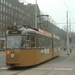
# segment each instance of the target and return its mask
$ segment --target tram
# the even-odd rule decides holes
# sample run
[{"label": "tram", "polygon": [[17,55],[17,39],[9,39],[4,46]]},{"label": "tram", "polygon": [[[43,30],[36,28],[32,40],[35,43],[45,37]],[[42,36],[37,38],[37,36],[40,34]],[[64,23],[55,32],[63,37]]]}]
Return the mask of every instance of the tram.
[{"label": "tram", "polygon": [[17,26],[13,26],[9,29],[11,30],[7,30],[6,37],[6,65],[9,66],[17,66],[21,67],[28,66],[33,66],[41,63],[51,59],[57,56],[59,56],[60,52],[59,47],[60,38],[57,36],[46,31],[40,29],[36,29],[25,26],[21,28],[17,29],[19,28]]}]

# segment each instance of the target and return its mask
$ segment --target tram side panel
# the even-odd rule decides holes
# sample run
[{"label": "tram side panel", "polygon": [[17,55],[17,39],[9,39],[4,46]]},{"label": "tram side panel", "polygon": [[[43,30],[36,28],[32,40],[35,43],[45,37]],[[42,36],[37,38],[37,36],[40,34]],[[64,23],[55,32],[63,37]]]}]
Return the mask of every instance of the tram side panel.
[{"label": "tram side panel", "polygon": [[21,66],[31,66],[36,64],[36,50],[32,49],[34,50],[30,49],[28,50],[22,50],[20,51],[19,60],[21,63],[20,67]]},{"label": "tram side panel", "polygon": [[[46,38],[46,37],[41,36],[36,39],[37,41],[37,45],[39,41],[39,46],[36,47],[39,47],[37,51],[37,62],[39,63],[43,62],[52,58],[52,54],[51,43],[51,39],[50,38]],[[41,44],[40,45],[40,43],[41,43]]]},{"label": "tram side panel", "polygon": [[52,57],[55,57],[60,55],[59,44],[59,39],[55,39],[57,38],[52,37]]},{"label": "tram side panel", "polygon": [[46,61],[52,58],[52,51],[50,49],[48,50],[49,49],[45,50],[47,49],[43,50],[39,49],[41,50],[37,50],[37,57],[36,55],[37,59],[36,57],[37,61],[37,65],[38,64],[42,62]]}]

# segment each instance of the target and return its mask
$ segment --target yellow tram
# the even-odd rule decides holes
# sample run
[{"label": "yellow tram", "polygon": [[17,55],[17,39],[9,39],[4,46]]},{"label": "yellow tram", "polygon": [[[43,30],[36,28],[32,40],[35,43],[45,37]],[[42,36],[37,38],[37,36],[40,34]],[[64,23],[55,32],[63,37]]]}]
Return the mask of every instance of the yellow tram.
[{"label": "yellow tram", "polygon": [[20,67],[27,66],[31,66],[36,65],[43,62],[53,58],[57,56],[59,56],[60,51],[59,49],[59,45],[60,39],[59,37],[48,32],[40,29],[36,30],[32,28],[23,27],[23,28],[18,29],[17,26],[12,26],[10,30],[7,31],[6,36],[6,65],[9,66],[22,66]]}]

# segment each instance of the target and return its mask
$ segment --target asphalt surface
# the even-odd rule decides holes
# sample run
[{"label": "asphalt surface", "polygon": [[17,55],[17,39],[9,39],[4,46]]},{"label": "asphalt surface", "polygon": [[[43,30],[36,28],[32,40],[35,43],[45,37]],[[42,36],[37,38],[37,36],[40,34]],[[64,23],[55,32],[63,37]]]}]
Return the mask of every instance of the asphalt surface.
[{"label": "asphalt surface", "polygon": [[6,59],[5,55],[5,51],[0,51],[0,71],[1,69],[6,67],[5,62]]}]

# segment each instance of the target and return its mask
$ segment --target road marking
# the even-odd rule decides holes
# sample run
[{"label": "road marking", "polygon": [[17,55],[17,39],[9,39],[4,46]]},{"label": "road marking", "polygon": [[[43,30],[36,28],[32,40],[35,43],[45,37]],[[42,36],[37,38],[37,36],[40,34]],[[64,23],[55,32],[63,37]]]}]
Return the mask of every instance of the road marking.
[{"label": "road marking", "polygon": [[56,68],[53,70],[73,70],[73,68]]},{"label": "road marking", "polygon": [[[73,70],[73,68],[54,68],[55,71],[56,70]],[[44,69],[48,70],[52,70],[53,68],[34,68],[36,69],[40,70],[38,69],[43,70]]]},{"label": "road marking", "polygon": [[54,68],[34,68],[37,69],[45,69],[52,70]]},{"label": "road marking", "polygon": [[68,61],[75,56],[72,56],[70,57],[66,60],[61,63],[54,68],[54,69],[62,65]]},{"label": "road marking", "polygon": [[5,70],[9,68],[7,67],[2,67],[1,69],[0,67],[1,70]]}]

